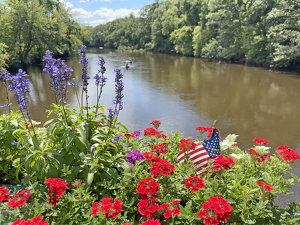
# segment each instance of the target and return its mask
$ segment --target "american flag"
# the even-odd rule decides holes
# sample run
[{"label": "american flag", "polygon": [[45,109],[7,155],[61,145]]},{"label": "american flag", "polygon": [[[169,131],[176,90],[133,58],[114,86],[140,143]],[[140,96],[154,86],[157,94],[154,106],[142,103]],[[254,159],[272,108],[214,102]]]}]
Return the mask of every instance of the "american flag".
[{"label": "american flag", "polygon": [[208,161],[217,157],[220,153],[219,132],[217,129],[214,129],[210,138],[211,139],[201,142],[196,142],[197,146],[188,150],[182,150],[177,156],[178,160],[180,163],[184,162],[186,158],[186,154],[190,155],[189,156],[190,161],[195,165],[198,176],[199,175],[205,171],[204,169],[207,165]]}]

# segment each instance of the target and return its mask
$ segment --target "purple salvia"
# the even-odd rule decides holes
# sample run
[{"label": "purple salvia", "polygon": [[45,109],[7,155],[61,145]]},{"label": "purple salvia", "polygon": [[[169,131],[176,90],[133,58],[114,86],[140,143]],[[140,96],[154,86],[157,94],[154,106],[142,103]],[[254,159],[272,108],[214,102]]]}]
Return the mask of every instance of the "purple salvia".
[{"label": "purple salvia", "polygon": [[112,141],[112,143],[114,143],[118,142],[121,137],[122,139],[122,135],[116,135]]},{"label": "purple salvia", "polygon": [[66,104],[67,100],[67,86],[70,80],[71,72],[73,72],[72,68],[67,68],[64,62],[64,60],[58,59],[55,64],[56,64],[57,72],[57,76],[56,74],[57,79],[57,83],[58,95],[59,95],[61,99],[61,104],[64,106]]},{"label": "purple salvia", "polygon": [[58,86],[57,82],[58,70],[59,70],[56,64],[56,59],[52,59],[53,53],[48,50],[47,50],[44,57],[43,56],[43,61],[47,62],[46,63],[44,68],[43,71],[45,71],[49,74],[50,78],[50,81],[51,89],[55,98],[55,103],[58,104],[57,96],[58,94]]},{"label": "purple salvia", "polygon": [[[95,84],[97,87],[97,96],[96,111],[96,115],[98,112],[98,107],[100,99],[102,93],[103,87],[106,83],[107,79],[108,78],[104,77],[104,72],[105,74],[106,69],[104,65],[106,63],[103,57],[99,56],[98,55],[99,61],[98,65],[100,66],[100,70],[99,68],[98,72],[94,78],[95,80]],[[100,91],[98,90],[100,87]]]},{"label": "purple salvia", "polygon": [[87,73],[88,60],[86,57],[86,50],[85,52],[86,46],[84,45],[83,44],[78,52],[78,53],[81,57],[81,59],[79,62],[81,65],[82,63],[82,76],[81,74],[82,80],[83,92],[85,92],[86,96],[86,112],[87,118],[85,123],[86,131],[86,139],[88,139],[88,122],[89,118],[88,109],[88,83],[89,85],[88,81],[90,78]]},{"label": "purple salvia", "polygon": [[26,79],[27,76],[26,72],[21,69],[20,68],[18,72],[15,76],[11,77],[11,80],[12,84],[8,86],[9,90],[9,91],[13,91],[15,92],[14,97],[18,104],[20,110],[23,116],[24,120],[25,124],[26,123],[26,119],[24,113],[25,112],[26,112],[28,119],[31,124],[36,141],[38,141],[37,138],[34,128],[34,126],[30,117],[30,116],[26,101],[27,97],[27,93],[29,93],[29,83],[30,85],[29,79]]}]

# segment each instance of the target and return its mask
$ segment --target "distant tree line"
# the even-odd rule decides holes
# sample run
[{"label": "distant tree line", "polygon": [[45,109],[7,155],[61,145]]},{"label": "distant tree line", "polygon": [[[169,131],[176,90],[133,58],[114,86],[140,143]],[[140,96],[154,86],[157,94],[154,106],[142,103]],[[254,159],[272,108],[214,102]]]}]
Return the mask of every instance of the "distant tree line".
[{"label": "distant tree line", "polygon": [[126,47],[164,52],[171,52],[189,56],[217,59],[223,59],[266,66],[281,67],[295,66],[300,60],[300,0],[168,0],[162,1],[156,0],[155,2],[142,8],[140,17],[130,16],[125,18],[117,19],[106,24],[94,27],[86,27],[83,42],[89,46],[101,46],[113,48]]},{"label": "distant tree line", "polygon": [[0,5],[0,70],[4,67],[13,67],[18,68],[26,66],[33,63],[40,63],[46,50],[51,50],[56,56],[66,56],[71,54],[74,50],[78,50],[80,45],[82,44],[82,28],[79,23],[74,20],[70,11],[66,8],[64,4],[58,0],[5,0]]}]

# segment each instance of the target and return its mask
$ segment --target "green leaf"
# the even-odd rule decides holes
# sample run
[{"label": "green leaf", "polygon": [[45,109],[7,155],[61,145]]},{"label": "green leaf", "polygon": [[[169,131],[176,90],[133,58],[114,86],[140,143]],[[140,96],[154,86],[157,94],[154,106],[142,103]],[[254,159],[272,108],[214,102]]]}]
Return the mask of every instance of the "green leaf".
[{"label": "green leaf", "polygon": [[57,167],[52,166],[54,165],[48,164],[46,167],[45,171],[47,179],[48,178],[57,178],[58,176],[58,172],[56,168]]},{"label": "green leaf", "polygon": [[93,181],[94,177],[94,173],[88,173],[87,178],[87,187],[90,187]]}]

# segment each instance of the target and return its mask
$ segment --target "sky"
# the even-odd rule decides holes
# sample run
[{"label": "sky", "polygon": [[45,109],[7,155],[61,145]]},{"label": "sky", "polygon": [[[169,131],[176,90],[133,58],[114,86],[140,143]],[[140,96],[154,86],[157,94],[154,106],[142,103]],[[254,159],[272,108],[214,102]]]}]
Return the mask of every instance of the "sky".
[{"label": "sky", "polygon": [[68,0],[59,0],[65,3],[66,7],[69,7],[73,13],[75,19],[82,24],[87,24],[93,26],[100,24],[104,24],[109,21],[111,21],[117,18],[123,18],[130,15],[131,12],[134,16],[139,16],[139,10],[146,5],[151,4],[156,0]]}]

